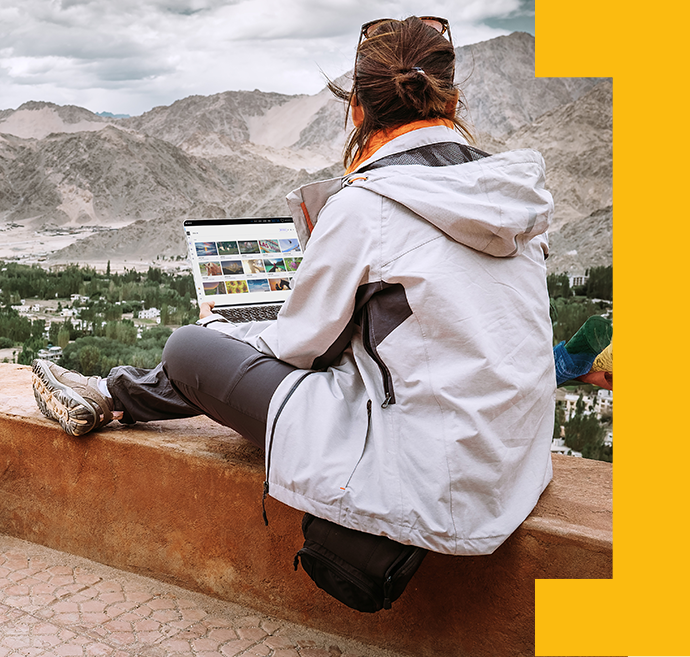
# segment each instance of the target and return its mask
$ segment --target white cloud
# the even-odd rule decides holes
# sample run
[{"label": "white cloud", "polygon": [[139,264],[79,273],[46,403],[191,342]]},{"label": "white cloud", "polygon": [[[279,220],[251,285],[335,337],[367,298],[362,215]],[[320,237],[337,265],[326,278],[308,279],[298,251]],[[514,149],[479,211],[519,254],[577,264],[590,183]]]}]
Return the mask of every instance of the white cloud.
[{"label": "white cloud", "polygon": [[[376,17],[400,18],[420,12],[419,2],[410,0],[234,0],[21,0],[0,0],[0,109],[15,107],[28,100],[47,100],[62,104],[75,104],[97,111],[138,114],[158,104],[167,104],[191,94],[210,94],[231,89],[256,89],[286,93],[317,93],[325,84],[319,69],[335,78],[351,68],[360,25]],[[523,0],[425,0],[422,13],[447,17],[451,22],[455,46],[475,42],[505,34],[507,30],[488,27],[483,21],[520,14]]]}]

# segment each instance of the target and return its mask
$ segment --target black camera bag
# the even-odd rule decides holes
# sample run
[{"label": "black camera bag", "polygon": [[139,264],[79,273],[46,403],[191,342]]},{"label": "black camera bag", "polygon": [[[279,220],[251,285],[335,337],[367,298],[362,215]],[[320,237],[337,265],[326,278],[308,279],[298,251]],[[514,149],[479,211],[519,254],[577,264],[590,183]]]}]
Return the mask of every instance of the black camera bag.
[{"label": "black camera bag", "polygon": [[346,605],[361,612],[374,612],[391,607],[391,603],[399,597],[425,557],[428,550],[419,547],[403,545],[383,536],[378,536],[345,528],[307,513],[303,516],[302,527],[305,543],[295,556],[294,566],[297,571],[300,560],[303,568],[319,587]]}]

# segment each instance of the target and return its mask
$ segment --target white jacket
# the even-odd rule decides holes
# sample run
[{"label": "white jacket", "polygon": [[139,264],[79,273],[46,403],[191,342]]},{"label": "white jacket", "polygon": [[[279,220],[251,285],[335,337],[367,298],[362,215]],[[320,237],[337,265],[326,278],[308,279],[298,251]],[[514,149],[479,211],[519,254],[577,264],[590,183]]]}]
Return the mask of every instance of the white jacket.
[{"label": "white jacket", "polygon": [[290,506],[352,528],[448,554],[491,554],[529,514],[551,477],[550,445],[553,425],[555,378],[545,264],[547,245],[544,235],[552,212],[552,197],[544,188],[544,162],[539,152],[518,150],[460,164],[441,166],[402,164],[367,170],[367,165],[408,149],[434,150],[441,143],[465,143],[451,128],[428,126],[390,141],[354,173],[340,179],[307,185],[287,197],[296,221],[305,232],[304,208],[315,223],[291,296],[276,321],[235,328],[235,336],[299,368],[281,383],[271,401],[267,433],[267,478],[270,495]]}]

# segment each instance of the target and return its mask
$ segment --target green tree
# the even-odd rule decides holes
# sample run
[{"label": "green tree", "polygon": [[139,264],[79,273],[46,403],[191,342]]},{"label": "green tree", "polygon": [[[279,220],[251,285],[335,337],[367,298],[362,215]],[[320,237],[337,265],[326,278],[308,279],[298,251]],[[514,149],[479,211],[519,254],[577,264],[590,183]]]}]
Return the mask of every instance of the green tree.
[{"label": "green tree", "polygon": [[45,320],[33,320],[31,324],[31,333],[32,337],[38,340],[42,340],[45,332]]},{"label": "green tree", "polygon": [[549,295],[552,299],[561,298],[569,298],[573,293],[570,287],[569,278],[565,273],[559,274],[547,274],[547,286]]},{"label": "green tree", "polygon": [[68,316],[63,324],[63,329],[69,332],[69,339],[74,340],[79,337],[78,332],[72,321]]},{"label": "green tree", "polygon": [[557,440],[561,438],[561,428],[565,422],[565,412],[563,406],[561,402],[557,402],[555,410],[554,419],[554,426],[552,438],[553,440]]},{"label": "green tree", "polygon": [[605,430],[595,415],[586,413],[585,405],[582,394],[579,395],[574,414],[564,425],[565,435],[565,444],[575,451],[581,452],[584,458],[599,459],[604,445]]},{"label": "green tree", "polygon": [[80,310],[79,317],[85,325],[93,325],[97,318],[97,306],[93,303],[89,303],[89,305],[85,307]]},{"label": "green tree", "polygon": [[105,329],[105,337],[121,343],[125,345],[134,345],[137,340],[137,330],[132,321],[126,321],[118,322],[112,321],[107,323]]},{"label": "green tree", "polygon": [[38,351],[44,346],[43,338],[29,338],[23,345],[22,350],[17,357],[17,361],[19,364],[30,365],[37,356]]},{"label": "green tree", "polygon": [[149,282],[156,283],[161,283],[163,276],[161,269],[150,266],[147,272],[147,278]]},{"label": "green tree", "polygon": [[57,344],[59,332],[61,327],[61,323],[55,321],[51,321],[48,333],[48,338],[49,342],[53,344]]},{"label": "green tree", "polygon": [[82,374],[89,376],[99,374],[100,370],[99,366],[102,356],[100,349],[94,345],[85,345],[79,352],[79,369]]},{"label": "green tree", "polygon": [[137,347],[144,349],[154,351],[162,350],[169,337],[172,333],[171,329],[162,325],[156,325],[142,332],[141,337],[137,342]]},{"label": "green tree", "polygon": [[609,300],[613,300],[613,273],[612,266],[601,266],[599,267],[593,267],[588,270],[588,279],[585,288],[586,297]]},{"label": "green tree", "polygon": [[[130,344],[126,344],[112,337],[98,336],[86,336],[69,343],[64,349],[60,364],[65,367],[80,371],[85,374],[97,374],[101,376],[107,376],[111,368],[120,365],[133,365],[138,367],[153,368],[160,362],[164,344],[171,333],[170,329],[158,326],[142,333],[142,338],[136,341],[136,328],[131,324],[109,324],[111,336],[125,337]],[[135,339],[131,340],[131,332],[133,331]],[[125,333],[121,330],[124,325]]]},{"label": "green tree", "polygon": [[0,309],[0,335],[8,338],[12,340],[16,343],[24,343],[32,337],[32,332],[33,326],[31,320],[21,316],[19,313],[10,306],[6,306]]},{"label": "green tree", "polygon": [[67,346],[70,340],[70,330],[62,325],[57,335],[56,344],[64,350]]},{"label": "green tree", "polygon": [[121,306],[112,304],[106,307],[104,314],[105,321],[107,322],[119,320],[122,318],[122,310]]},{"label": "green tree", "polygon": [[[143,333],[141,339],[137,339],[137,330],[131,321],[121,319],[122,314],[149,307],[163,308],[164,319],[170,324],[178,325],[195,322],[198,312],[192,300],[196,297],[193,278],[190,274],[172,275],[152,266],[145,275],[133,269],[120,274],[107,269],[102,275],[90,267],[73,265],[54,267],[50,269],[13,263],[2,263],[0,270],[0,298],[6,303],[0,309],[0,335],[8,344],[21,345],[22,359],[26,361],[45,344],[45,327],[42,323],[32,322],[9,307],[23,298],[55,299],[60,313],[64,305],[69,308],[69,295],[77,293],[90,299],[80,306],[80,318],[85,328],[77,329],[71,318],[52,322],[47,337],[50,343],[60,346],[66,356],[62,364],[74,369],[80,369],[79,351],[88,344],[100,350],[101,356],[98,360],[98,368],[104,375],[114,364],[140,364],[151,368],[160,361],[161,350],[171,332],[169,328],[159,326]],[[85,366],[94,367],[96,352],[88,349],[83,356]],[[99,338],[97,343],[87,340]]]}]

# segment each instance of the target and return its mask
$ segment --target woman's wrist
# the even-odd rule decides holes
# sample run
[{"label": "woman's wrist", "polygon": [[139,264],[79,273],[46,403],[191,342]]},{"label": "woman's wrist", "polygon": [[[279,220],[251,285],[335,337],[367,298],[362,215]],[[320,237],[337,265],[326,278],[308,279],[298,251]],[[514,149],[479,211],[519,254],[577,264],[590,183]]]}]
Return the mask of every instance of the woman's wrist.
[{"label": "woman's wrist", "polygon": [[221,322],[228,323],[228,320],[222,316],[216,313],[205,316],[196,321],[196,324],[200,326],[205,326],[211,323],[219,321]]}]

